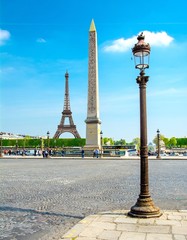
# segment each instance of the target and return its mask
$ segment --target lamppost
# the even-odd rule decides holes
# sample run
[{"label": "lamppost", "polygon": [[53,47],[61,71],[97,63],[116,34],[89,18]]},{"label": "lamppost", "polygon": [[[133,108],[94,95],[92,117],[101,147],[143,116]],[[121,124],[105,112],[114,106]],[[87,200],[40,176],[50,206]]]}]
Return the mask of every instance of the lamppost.
[{"label": "lamppost", "polygon": [[103,133],[104,132],[100,131],[100,135],[101,149],[101,158],[102,156],[102,152],[103,138]]},{"label": "lamppost", "polygon": [[53,151],[54,157],[56,154],[56,147],[57,149],[56,144],[56,139],[54,139],[54,147]]},{"label": "lamppost", "polygon": [[157,133],[157,151],[158,151],[157,155],[157,159],[161,159],[160,152],[160,132],[158,128]]},{"label": "lamppost", "polygon": [[148,158],[147,135],[147,124],[146,101],[146,84],[148,81],[149,77],[145,75],[144,69],[149,68],[150,45],[144,42],[144,37],[142,32],[137,38],[138,42],[133,48],[132,51],[134,56],[135,64],[135,68],[140,69],[140,75],[135,79],[139,85],[140,93],[140,193],[136,203],[133,207],[132,205],[130,212],[128,214],[133,217],[148,218],[155,217],[159,217],[161,214],[160,209],[154,205],[154,203],[150,195],[149,190],[148,167]]},{"label": "lamppost", "polygon": [[0,145],[1,143],[0,148],[0,157],[2,158],[3,157],[3,153],[1,152],[3,152],[2,145],[2,137],[3,133],[0,133]]},{"label": "lamppost", "polygon": [[41,150],[43,153],[43,139],[44,138],[40,137],[41,145]]},{"label": "lamppost", "polygon": [[51,132],[47,131],[47,143],[49,149],[49,139],[50,133]]},{"label": "lamppost", "polygon": [[16,138],[16,155],[18,155],[18,140]]}]

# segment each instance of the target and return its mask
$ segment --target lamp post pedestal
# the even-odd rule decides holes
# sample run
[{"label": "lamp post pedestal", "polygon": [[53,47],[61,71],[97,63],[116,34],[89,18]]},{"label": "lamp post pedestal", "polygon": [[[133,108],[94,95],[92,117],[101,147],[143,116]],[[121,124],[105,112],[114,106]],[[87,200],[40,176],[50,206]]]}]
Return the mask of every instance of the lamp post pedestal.
[{"label": "lamp post pedestal", "polygon": [[160,211],[160,209],[154,205],[154,203],[152,199],[149,195],[147,196],[145,196],[139,195],[139,199],[138,197],[136,204],[133,206],[131,208],[130,212],[128,214],[129,216],[141,218],[150,218],[159,217],[163,214]]},{"label": "lamp post pedestal", "polygon": [[128,214],[133,217],[148,218],[153,217],[157,217],[161,216],[161,213],[159,208],[155,206],[153,201],[149,193],[149,188],[148,167],[148,157],[147,136],[147,123],[146,102],[146,82],[147,84],[149,78],[148,76],[144,76],[145,74],[143,70],[142,70],[136,80],[139,85],[140,93],[140,141],[141,139],[140,149],[140,194],[135,205],[131,207],[131,209],[129,213]]}]

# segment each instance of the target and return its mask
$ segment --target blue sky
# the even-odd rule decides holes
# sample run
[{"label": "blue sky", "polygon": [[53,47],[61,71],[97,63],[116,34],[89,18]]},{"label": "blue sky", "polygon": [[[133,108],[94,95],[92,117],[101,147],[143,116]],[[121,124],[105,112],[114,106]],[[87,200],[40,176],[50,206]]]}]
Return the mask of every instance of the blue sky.
[{"label": "blue sky", "polygon": [[[26,0],[0,0],[0,87],[1,102],[0,131],[39,136],[44,136],[48,130],[53,137],[61,118],[61,112],[63,111],[65,75],[67,69],[69,73],[70,101],[74,121],[81,136],[85,138],[86,128],[85,120],[87,116],[88,57],[88,37],[90,24],[93,17],[97,31],[98,45],[100,116],[102,124],[103,137],[111,137],[116,140],[123,138],[130,142],[134,138],[139,136],[139,88],[135,80],[139,73],[135,68],[131,49],[137,41],[136,37],[142,30],[145,34],[145,41],[151,44],[150,68],[145,71],[150,77],[147,87],[148,138],[151,142],[159,128],[161,133],[167,137],[182,137],[187,136],[187,19],[186,11],[187,2],[183,0],[166,2],[160,0],[156,1],[130,1],[118,0],[114,1],[102,0],[88,1],[67,0]],[[65,134],[60,137],[70,137],[70,134]]]}]

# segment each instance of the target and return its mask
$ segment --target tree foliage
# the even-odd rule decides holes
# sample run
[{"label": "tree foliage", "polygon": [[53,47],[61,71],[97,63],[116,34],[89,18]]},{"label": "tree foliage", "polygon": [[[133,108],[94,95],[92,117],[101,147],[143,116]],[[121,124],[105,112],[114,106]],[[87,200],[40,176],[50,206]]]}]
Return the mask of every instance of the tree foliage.
[{"label": "tree foliage", "polygon": [[114,141],[114,145],[124,145],[125,147],[126,143],[126,140],[124,139],[119,139],[121,140]]},{"label": "tree foliage", "polygon": [[170,138],[170,139],[168,143],[170,146],[171,147],[176,147],[177,145],[177,139],[174,137]]},{"label": "tree foliage", "polygon": [[132,142],[136,147],[137,150],[141,149],[140,148],[140,139],[141,138],[137,137],[135,138],[134,138]]},{"label": "tree foliage", "polygon": [[26,138],[22,139],[3,139],[2,142],[2,146],[6,147],[10,147],[27,148],[33,148],[48,147],[48,144],[50,148],[55,147],[67,147],[72,146],[70,147],[76,146],[80,146],[80,147],[84,146],[86,141],[82,138],[64,139],[49,139],[49,142],[48,139],[39,139]]},{"label": "tree foliage", "polygon": [[187,147],[187,138],[176,138],[177,142],[177,146],[180,147]]},{"label": "tree foliage", "polygon": [[[163,140],[164,144],[165,144],[166,148],[179,147],[179,148],[186,147],[187,147],[187,138],[175,138],[177,137],[167,138],[163,136],[165,135],[160,135],[160,140]],[[157,146],[158,144],[157,140],[158,141],[157,136],[156,135],[154,139],[153,140],[153,144],[154,142]]]},{"label": "tree foliage", "polygon": [[112,138],[105,137],[104,139],[103,137],[103,144],[106,145],[114,145],[114,142]]}]

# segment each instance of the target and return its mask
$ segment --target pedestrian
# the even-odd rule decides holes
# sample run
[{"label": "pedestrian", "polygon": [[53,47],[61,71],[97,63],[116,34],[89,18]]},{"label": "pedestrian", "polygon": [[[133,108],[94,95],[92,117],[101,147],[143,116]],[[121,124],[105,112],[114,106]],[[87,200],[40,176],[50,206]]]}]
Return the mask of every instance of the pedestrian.
[{"label": "pedestrian", "polygon": [[41,156],[42,154],[42,150],[38,150],[38,156]]},{"label": "pedestrian", "polygon": [[81,152],[82,158],[84,158],[84,150],[83,148]]},{"label": "pedestrian", "polygon": [[34,149],[34,156],[38,155],[37,154],[37,149]]},{"label": "pedestrian", "polygon": [[97,148],[95,151],[96,158],[98,158],[99,152],[99,150]]},{"label": "pedestrian", "polygon": [[48,154],[49,154],[47,149],[45,152],[45,157],[48,158]]},{"label": "pedestrian", "polygon": [[42,151],[43,158],[45,158],[45,150]]}]

